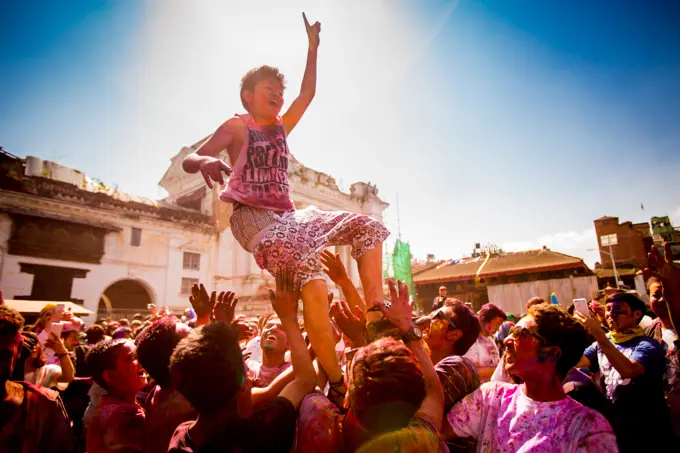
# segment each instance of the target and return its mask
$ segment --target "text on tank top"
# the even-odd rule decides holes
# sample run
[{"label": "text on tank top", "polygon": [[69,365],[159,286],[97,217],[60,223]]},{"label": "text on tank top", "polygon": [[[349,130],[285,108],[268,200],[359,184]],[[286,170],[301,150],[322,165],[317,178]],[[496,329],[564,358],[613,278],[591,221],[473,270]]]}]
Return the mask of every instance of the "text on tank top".
[{"label": "text on tank top", "polygon": [[251,206],[270,210],[285,211],[295,209],[289,194],[288,168],[290,153],[286,140],[285,131],[281,120],[274,126],[259,126],[254,123],[250,115],[240,116],[246,123],[245,139],[227,186],[220,196],[223,201],[240,203]]}]

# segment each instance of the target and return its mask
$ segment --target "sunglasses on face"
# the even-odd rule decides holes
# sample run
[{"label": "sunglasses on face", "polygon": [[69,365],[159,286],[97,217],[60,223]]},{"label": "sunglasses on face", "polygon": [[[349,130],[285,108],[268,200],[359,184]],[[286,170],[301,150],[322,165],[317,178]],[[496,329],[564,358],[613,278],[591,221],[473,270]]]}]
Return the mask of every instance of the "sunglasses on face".
[{"label": "sunglasses on face", "polygon": [[457,329],[457,325],[456,324],[450,316],[440,309],[431,314],[430,317],[432,319],[440,319],[446,321],[452,329]]},{"label": "sunglasses on face", "polygon": [[542,342],[545,346],[549,343],[544,337],[537,333],[527,328],[522,326],[517,325],[508,330],[511,336],[518,339],[522,337],[522,335],[526,334],[531,336]]}]

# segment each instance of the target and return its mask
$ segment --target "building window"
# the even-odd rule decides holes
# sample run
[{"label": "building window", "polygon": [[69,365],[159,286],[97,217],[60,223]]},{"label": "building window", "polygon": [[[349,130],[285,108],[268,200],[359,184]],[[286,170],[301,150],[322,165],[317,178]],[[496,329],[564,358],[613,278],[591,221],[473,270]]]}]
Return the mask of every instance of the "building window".
[{"label": "building window", "polygon": [[139,228],[132,228],[131,233],[131,239],[130,244],[135,247],[139,247],[141,244],[142,230]]},{"label": "building window", "polygon": [[191,288],[192,288],[194,284],[198,284],[199,283],[199,279],[193,278],[182,278],[181,283],[181,294],[190,294],[191,292]]},{"label": "building window", "polygon": [[200,270],[200,259],[201,255],[198,253],[184,252],[183,257],[183,269],[188,270]]}]

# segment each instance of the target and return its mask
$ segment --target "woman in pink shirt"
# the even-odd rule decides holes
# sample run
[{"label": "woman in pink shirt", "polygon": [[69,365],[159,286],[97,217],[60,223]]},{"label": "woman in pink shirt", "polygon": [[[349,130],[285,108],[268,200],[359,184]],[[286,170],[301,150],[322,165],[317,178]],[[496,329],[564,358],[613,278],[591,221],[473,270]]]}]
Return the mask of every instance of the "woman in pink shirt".
[{"label": "woman in pink shirt", "polygon": [[[193,154],[187,156],[183,163],[184,170],[190,173],[200,172],[211,189],[214,182],[224,184],[223,172],[231,177],[219,198],[234,205],[231,225],[233,234],[244,249],[252,253],[259,267],[274,275],[280,270],[293,270],[300,285],[307,331],[317,356],[331,383],[330,395],[335,402],[341,402],[345,391],[343,375],[336,359],[330,325],[326,285],[320,255],[329,246],[352,245],[352,255],[357,261],[366,301],[370,304],[382,299],[382,243],[390,233],[380,222],[368,216],[353,213],[322,211],[312,207],[297,211],[290,197],[288,166],[291,156],[287,143],[287,137],[299,121],[315,95],[317,54],[321,24],[310,25],[303,13],[309,44],[306,68],[300,94],[283,115],[279,116],[283,103],[284,78],[275,67],[263,66],[249,72],[242,80],[240,96],[247,113],[229,119]],[[229,156],[231,167],[215,157],[226,149]]]}]

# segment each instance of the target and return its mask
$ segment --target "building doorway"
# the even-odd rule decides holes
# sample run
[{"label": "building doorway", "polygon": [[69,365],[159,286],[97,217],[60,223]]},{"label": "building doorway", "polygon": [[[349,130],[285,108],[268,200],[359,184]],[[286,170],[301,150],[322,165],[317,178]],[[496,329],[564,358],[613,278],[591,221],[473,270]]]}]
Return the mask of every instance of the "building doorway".
[{"label": "building doorway", "polygon": [[97,313],[97,319],[105,318],[109,316],[116,320],[123,318],[131,320],[135,313],[140,313],[146,315],[148,312],[148,305],[153,303],[153,299],[151,293],[144,282],[132,279],[124,279],[111,284],[100,297]]}]

